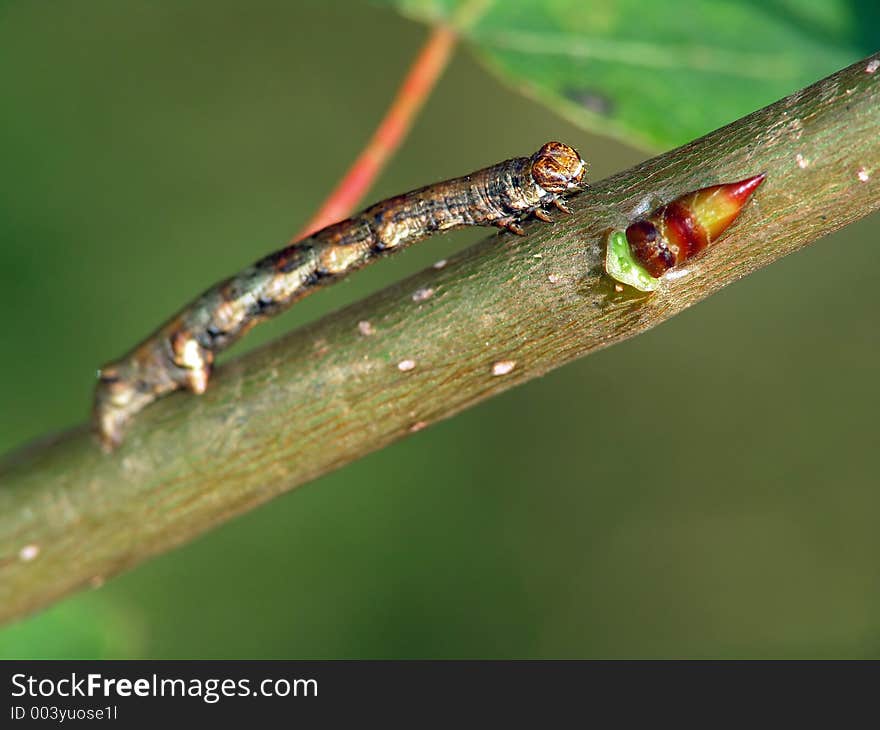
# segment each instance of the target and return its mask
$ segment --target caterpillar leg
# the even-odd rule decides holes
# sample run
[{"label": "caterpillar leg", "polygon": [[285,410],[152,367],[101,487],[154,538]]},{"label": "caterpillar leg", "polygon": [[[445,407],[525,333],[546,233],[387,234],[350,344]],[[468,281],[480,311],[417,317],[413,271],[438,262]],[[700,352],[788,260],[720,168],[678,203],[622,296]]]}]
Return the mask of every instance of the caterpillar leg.
[{"label": "caterpillar leg", "polygon": [[131,415],[147,405],[153,398],[149,395],[138,391],[137,385],[123,379],[119,369],[112,364],[98,371],[98,383],[95,390],[93,412],[93,426],[104,450],[109,452],[121,443],[125,427]]},{"label": "caterpillar leg", "polygon": [[534,212],[533,215],[540,220],[549,223],[553,221],[552,217],[550,216],[548,212],[541,208],[537,208]]},{"label": "caterpillar leg", "polygon": [[185,332],[178,332],[170,338],[175,362],[179,369],[184,386],[196,394],[201,394],[206,391],[210,377],[213,360],[213,353],[204,348],[189,334]]},{"label": "caterpillar leg", "polygon": [[134,415],[163,395],[181,387],[169,379],[151,383],[140,374],[136,363],[121,361],[104,367],[98,373],[98,383],[95,389],[93,411],[93,428],[104,450],[110,452],[121,444],[127,425]]},{"label": "caterpillar leg", "polygon": [[512,217],[505,217],[494,222],[494,225],[500,228],[511,232],[517,235],[524,236],[525,232],[516,219]]},{"label": "caterpillar leg", "polygon": [[553,199],[553,205],[560,211],[566,214],[571,214],[571,210],[565,203],[562,199],[557,197]]},{"label": "caterpillar leg", "polygon": [[128,422],[139,412],[154,401],[171,392],[185,388],[197,394],[205,393],[211,373],[213,353],[203,347],[187,332],[176,329],[162,331],[119,361],[106,365],[99,371],[93,407],[93,423],[94,429],[105,451],[111,451],[121,444]]}]

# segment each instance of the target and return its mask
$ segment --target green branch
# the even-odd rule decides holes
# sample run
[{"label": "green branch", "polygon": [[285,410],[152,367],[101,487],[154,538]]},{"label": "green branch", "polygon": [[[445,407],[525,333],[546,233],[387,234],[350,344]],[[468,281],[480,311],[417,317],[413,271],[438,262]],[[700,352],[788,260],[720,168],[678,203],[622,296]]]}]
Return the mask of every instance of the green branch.
[{"label": "green branch", "polygon": [[[242,512],[478,402],[596,350],[645,331],[738,279],[877,209],[880,204],[880,70],[871,74],[868,59],[694,142],[599,183],[573,203],[574,214],[554,224],[531,225],[525,238],[492,236],[439,269],[428,270],[218,369],[205,396],[175,395],[150,407],[137,418],[122,447],[111,456],[103,454],[85,427],[35,445],[0,464],[0,619],[17,617],[181,543]],[[603,240],[608,230],[624,223],[639,208],[715,182],[734,180],[762,171],[769,177],[723,241],[689,266],[686,273],[652,295],[616,291],[603,270]]]}]

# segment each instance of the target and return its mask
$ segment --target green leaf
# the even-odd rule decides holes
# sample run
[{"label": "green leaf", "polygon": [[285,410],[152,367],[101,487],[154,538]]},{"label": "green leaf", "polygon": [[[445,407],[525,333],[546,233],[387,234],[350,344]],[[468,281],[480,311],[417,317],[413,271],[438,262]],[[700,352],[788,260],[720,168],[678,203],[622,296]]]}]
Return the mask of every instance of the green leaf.
[{"label": "green leaf", "polygon": [[540,101],[586,129],[646,147],[667,148],[694,139],[852,63],[880,47],[880,5],[874,0],[667,0],[655,3],[635,0],[382,0],[410,16],[431,24],[445,22],[457,27],[493,72],[519,91]]}]

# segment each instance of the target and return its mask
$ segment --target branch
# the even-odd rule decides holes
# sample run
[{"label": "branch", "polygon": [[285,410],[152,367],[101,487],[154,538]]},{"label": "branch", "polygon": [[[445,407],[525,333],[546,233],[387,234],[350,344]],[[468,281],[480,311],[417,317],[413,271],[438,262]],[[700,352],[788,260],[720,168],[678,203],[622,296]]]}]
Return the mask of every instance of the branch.
[{"label": "branch", "polygon": [[[17,617],[181,543],[242,512],[489,397],[541,375],[569,361],[645,331],[732,282],[877,209],[880,204],[880,61],[864,61],[694,142],[599,183],[573,202],[574,214],[553,225],[533,224],[524,238],[491,236],[438,270],[427,270],[218,369],[205,396],[175,395],[150,407],[137,418],[122,447],[112,457],[103,454],[84,426],[34,446],[0,463],[0,618]],[[604,236],[652,198],[664,200],[711,183],[734,180],[761,171],[769,173],[766,183],[722,241],[688,267],[688,272],[651,295],[615,291],[602,266]],[[412,297],[416,290],[434,291],[431,297]]]}]

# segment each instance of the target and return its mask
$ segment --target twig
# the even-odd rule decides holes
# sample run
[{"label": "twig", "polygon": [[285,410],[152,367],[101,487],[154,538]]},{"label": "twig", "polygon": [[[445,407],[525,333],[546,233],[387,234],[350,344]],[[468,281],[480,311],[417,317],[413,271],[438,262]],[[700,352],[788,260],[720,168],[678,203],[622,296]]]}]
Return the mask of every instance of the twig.
[{"label": "twig", "polygon": [[[84,426],[7,458],[0,468],[0,618],[14,618],[186,541],[225,520],[480,401],[577,358],[647,330],[730,283],[880,208],[880,60],[870,58],[707,136],[594,185],[590,192],[573,201],[574,214],[556,224],[530,225],[526,237],[492,236],[438,269],[430,269],[220,368],[205,396],[175,395],[140,413],[118,453],[104,455]],[[667,199],[714,182],[734,180],[763,170],[768,179],[723,241],[692,263],[685,274],[653,294],[617,293],[602,268],[604,237],[652,199]],[[431,289],[432,297],[412,296]]]},{"label": "twig", "polygon": [[349,215],[370,187],[389,159],[401,144],[421,108],[447,65],[456,41],[456,34],[450,27],[440,25],[435,27],[414,61],[385,116],[378,126],[368,144],[318,211],[293,240],[298,240]]}]

